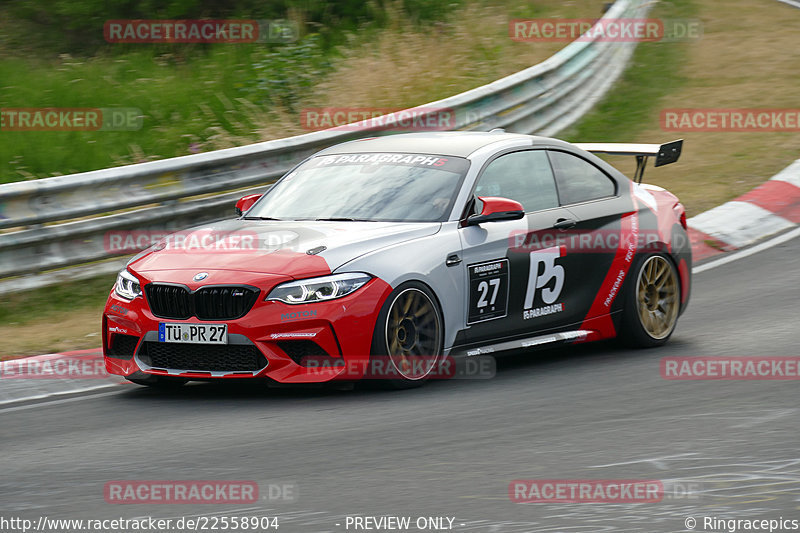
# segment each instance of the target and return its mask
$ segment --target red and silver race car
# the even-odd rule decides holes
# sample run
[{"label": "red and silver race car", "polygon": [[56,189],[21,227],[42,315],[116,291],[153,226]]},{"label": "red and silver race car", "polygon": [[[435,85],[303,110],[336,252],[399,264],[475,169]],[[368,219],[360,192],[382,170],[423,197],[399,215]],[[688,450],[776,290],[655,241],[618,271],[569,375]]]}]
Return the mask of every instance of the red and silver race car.
[{"label": "red and silver race car", "polygon": [[[619,337],[634,346],[659,346],[669,338],[689,299],[692,261],[684,208],[675,196],[660,187],[637,184],[591,152],[636,156],[638,182],[649,156],[658,166],[678,160],[682,140],[662,145],[608,144],[572,144],[554,139],[500,132],[438,132],[395,135],[349,142],[323,150],[297,165],[262,195],[245,196],[237,204],[238,218],[209,224],[167,238],[133,258],[119,275],[103,313],[103,347],[107,370],[144,385],[168,385],[187,381],[232,378],[265,378],[283,383],[323,382],[381,376],[396,385],[415,385],[430,377],[444,359]],[[382,373],[369,365],[379,360]]]}]

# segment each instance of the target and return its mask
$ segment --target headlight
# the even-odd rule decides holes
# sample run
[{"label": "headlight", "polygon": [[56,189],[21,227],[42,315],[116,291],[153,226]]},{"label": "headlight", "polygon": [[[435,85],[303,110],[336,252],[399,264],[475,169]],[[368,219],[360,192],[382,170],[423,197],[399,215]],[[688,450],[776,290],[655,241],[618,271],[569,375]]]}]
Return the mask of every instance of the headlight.
[{"label": "headlight", "polygon": [[264,300],[277,300],[289,304],[299,304],[326,301],[342,297],[352,293],[367,283],[373,277],[364,273],[345,273],[284,283],[274,288]]},{"label": "headlight", "polygon": [[132,300],[137,297],[141,296],[142,293],[139,281],[138,279],[125,269],[119,272],[117,278],[114,289],[115,293],[122,298],[129,300]]}]

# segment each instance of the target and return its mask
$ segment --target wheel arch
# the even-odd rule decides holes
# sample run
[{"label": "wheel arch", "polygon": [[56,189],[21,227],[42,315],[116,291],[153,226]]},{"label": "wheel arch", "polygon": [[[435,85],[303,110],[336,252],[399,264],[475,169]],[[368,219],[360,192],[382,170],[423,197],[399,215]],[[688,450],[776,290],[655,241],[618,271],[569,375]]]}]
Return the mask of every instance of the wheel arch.
[{"label": "wheel arch", "polygon": [[456,224],[447,223],[439,233],[377,250],[361,256],[337,268],[337,272],[363,271],[380,278],[394,290],[405,283],[416,281],[426,286],[435,297],[435,302],[442,317],[444,337],[444,350],[453,346],[456,332],[465,327],[466,317],[466,272],[462,264],[447,267],[446,260],[449,255],[462,253],[460,239],[456,230]]}]

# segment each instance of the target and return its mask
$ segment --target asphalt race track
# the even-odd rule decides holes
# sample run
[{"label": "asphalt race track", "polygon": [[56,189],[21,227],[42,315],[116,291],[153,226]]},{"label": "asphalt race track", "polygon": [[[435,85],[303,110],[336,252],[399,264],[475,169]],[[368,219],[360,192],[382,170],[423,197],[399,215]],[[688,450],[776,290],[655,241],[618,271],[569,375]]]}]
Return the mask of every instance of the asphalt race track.
[{"label": "asphalt race track", "polygon": [[[609,343],[500,358],[495,379],[432,382],[421,389],[407,391],[271,389],[195,384],[176,392],[158,392],[132,385],[72,398],[0,409],[4,448],[0,457],[0,500],[4,516],[65,518],[168,517],[221,515],[278,516],[281,532],[346,532],[346,516],[455,517],[453,531],[507,532],[686,531],[685,518],[694,517],[701,532],[704,516],[732,519],[800,519],[800,432],[797,381],[670,381],[661,378],[658,363],[664,356],[800,355],[796,339],[800,323],[797,282],[800,277],[800,238],[696,275],[691,304],[667,346],[649,351],[630,351]],[[266,501],[259,505],[114,505],[105,502],[102,488],[108,480],[257,480],[262,488],[269,483],[296,484],[295,501]],[[513,479],[660,479],[668,486],[700,488],[691,495],[668,493],[661,502],[628,504],[580,503],[520,504],[509,501],[508,486]]]}]

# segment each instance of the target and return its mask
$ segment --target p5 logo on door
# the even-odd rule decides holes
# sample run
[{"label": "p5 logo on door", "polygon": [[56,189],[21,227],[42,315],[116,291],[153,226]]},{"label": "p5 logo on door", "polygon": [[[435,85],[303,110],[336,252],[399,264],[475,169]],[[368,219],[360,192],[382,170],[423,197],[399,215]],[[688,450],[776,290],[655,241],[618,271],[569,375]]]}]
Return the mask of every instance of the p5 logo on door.
[{"label": "p5 logo on door", "polygon": [[[564,247],[558,246],[531,251],[530,256],[529,278],[524,302],[523,319],[527,320],[564,311],[564,303],[556,303],[563,288],[565,275],[564,267],[556,264],[556,260],[564,255]],[[537,292],[540,288],[540,300],[545,304],[534,308]]]},{"label": "p5 logo on door", "polygon": [[507,313],[507,308],[509,277],[509,260],[504,258],[468,266],[470,283],[468,324],[505,317]]}]

